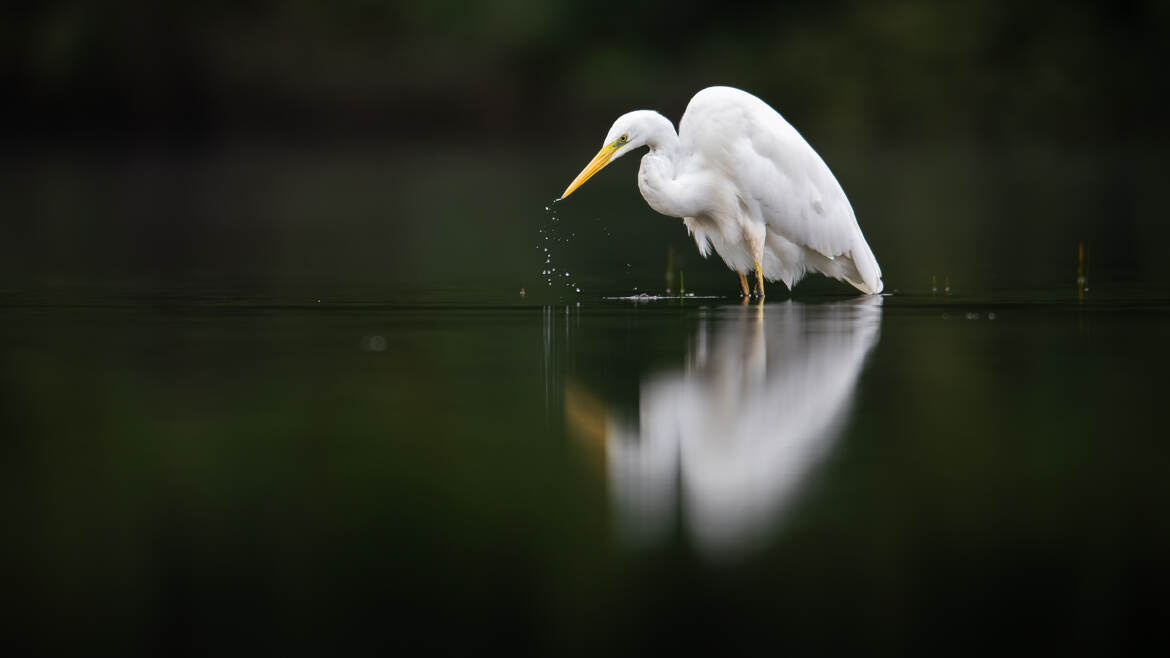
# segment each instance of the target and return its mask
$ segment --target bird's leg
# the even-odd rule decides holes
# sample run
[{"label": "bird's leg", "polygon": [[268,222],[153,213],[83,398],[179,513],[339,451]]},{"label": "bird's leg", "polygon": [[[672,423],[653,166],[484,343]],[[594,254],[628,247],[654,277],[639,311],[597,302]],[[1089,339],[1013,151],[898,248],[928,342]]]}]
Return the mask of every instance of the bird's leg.
[{"label": "bird's leg", "polygon": [[764,287],[764,275],[761,263],[764,259],[766,234],[766,228],[763,222],[745,221],[743,228],[745,242],[752,255],[756,272],[759,299],[763,299],[765,294]]},{"label": "bird's leg", "polygon": [[750,290],[746,275],[740,271],[738,274],[742,290],[743,297],[746,299],[750,297]]}]

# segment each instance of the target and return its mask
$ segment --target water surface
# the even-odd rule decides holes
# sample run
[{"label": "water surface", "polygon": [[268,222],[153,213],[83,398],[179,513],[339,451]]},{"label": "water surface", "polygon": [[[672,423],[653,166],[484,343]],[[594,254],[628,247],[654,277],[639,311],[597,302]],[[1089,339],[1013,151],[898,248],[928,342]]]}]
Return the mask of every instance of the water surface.
[{"label": "water surface", "polygon": [[903,650],[1025,629],[1037,641],[1053,638],[1107,651],[1126,646],[1131,625],[1154,614],[1170,537],[1163,420],[1170,300],[1155,289],[1017,291],[982,295],[898,294],[876,297],[776,295],[761,306],[732,299],[670,299],[641,303],[590,296],[553,305],[526,301],[513,291],[324,292],[320,289],[251,297],[222,291],[62,290],[8,293],[0,310],[0,417],[5,435],[2,474],[10,590],[21,600],[21,642],[158,650],[179,646],[213,649],[240,633],[263,648],[362,637],[381,645],[471,650],[498,642],[542,654],[646,653],[675,645],[730,652],[812,645]]}]

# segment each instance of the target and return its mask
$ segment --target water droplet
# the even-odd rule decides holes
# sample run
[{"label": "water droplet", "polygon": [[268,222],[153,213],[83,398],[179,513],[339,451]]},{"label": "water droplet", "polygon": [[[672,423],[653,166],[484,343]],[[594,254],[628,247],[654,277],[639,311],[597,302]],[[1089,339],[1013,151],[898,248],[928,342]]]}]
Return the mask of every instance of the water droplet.
[{"label": "water droplet", "polygon": [[580,293],[581,291],[579,287],[578,287],[575,289],[577,293]]}]

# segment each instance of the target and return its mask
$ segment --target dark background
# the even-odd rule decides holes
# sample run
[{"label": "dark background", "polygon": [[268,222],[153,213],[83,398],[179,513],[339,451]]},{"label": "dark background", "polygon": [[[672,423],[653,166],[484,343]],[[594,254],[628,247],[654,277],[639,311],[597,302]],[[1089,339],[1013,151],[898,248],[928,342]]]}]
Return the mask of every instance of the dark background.
[{"label": "dark background", "polygon": [[[887,289],[925,290],[932,276],[966,290],[1063,284],[1075,276],[1077,243],[1087,243],[1092,277],[1126,283],[1167,281],[1159,248],[1169,235],[1158,194],[1164,186],[1167,2],[1062,3],[777,2],[651,3],[573,1],[435,2],[27,2],[10,5],[0,26],[0,74],[7,98],[0,108],[3,144],[1,272],[12,286],[132,285],[246,287],[260,291],[335,291],[341,286],[509,290],[539,283],[540,260],[531,253],[548,204],[588,160],[614,117],[633,108],[652,107],[677,121],[692,93],[711,84],[737,85],[766,99],[800,129],[839,177],[884,269]],[[646,209],[632,181],[637,158],[627,158],[596,179],[559,211],[580,241],[562,257],[595,292],[659,286],[667,265],[688,270],[693,289],[719,293],[734,285],[718,260],[701,262],[681,226]]]},{"label": "dark background", "polygon": [[1166,4],[1153,2],[1065,3],[774,2],[654,3],[514,0],[490,3],[341,1],[337,2],[39,2],[10,5],[4,29],[7,137],[40,136],[121,140],[146,138],[196,141],[260,135],[283,139],[354,139],[485,145],[575,137],[591,124],[632,107],[658,107],[676,116],[694,91],[713,82],[740,86],[772,101],[809,133],[854,145],[883,146],[965,139],[1011,146],[1022,141],[1067,147],[1141,142],[1166,136],[1163,113]]},{"label": "dark background", "polygon": [[[195,2],[10,2],[0,18],[0,492],[3,644],[63,653],[268,653],[309,648],[331,655],[359,638],[387,650],[606,655],[667,653],[672,647],[718,655],[838,645],[848,653],[955,653],[976,646],[1077,649],[1117,655],[1164,628],[1167,539],[1164,403],[1167,323],[1167,40],[1168,2],[536,2],[214,1]],[[696,294],[734,294],[738,283],[717,258],[703,262],[679,222],[650,212],[633,184],[637,158],[621,159],[552,211],[546,208],[593,154],[615,116],[635,108],[656,108],[676,122],[693,93],[710,84],[735,84],[769,101],[811,142],[841,180],[886,276],[881,341],[859,378],[854,412],[842,412],[843,434],[765,552],[735,564],[709,564],[688,543],[680,521],[665,545],[629,552],[615,538],[604,474],[569,436],[556,398],[570,376],[608,408],[636,417],[642,381],[687,367],[701,332],[720,329],[698,299],[644,306],[597,302],[598,295],[662,290],[668,268]],[[541,288],[541,238],[556,229],[555,265],[572,271],[583,293]],[[810,276],[796,296],[815,305],[849,287]],[[1076,285],[1078,244],[1085,248],[1088,290]],[[578,297],[574,312],[540,305]],[[767,305],[785,300],[775,283]]]}]

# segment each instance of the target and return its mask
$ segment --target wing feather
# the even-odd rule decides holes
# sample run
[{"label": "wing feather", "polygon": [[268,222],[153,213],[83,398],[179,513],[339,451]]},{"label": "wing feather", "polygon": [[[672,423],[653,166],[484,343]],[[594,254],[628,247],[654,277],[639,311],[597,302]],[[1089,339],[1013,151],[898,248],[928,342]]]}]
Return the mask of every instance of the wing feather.
[{"label": "wing feather", "polygon": [[798,132],[777,112],[757,97],[740,90],[724,87],[713,87],[699,92],[692,100],[680,123],[679,137],[682,147],[702,161],[703,165],[720,171],[737,190],[737,194],[753,216],[764,220],[769,230],[795,244],[813,251],[831,261],[843,256],[852,260],[862,281],[849,281],[866,292],[878,292],[882,289],[880,268],[862,234],[851,206],[842,188],[824,161]]}]

